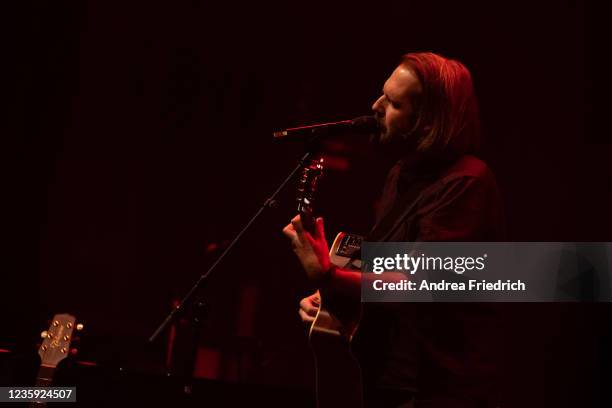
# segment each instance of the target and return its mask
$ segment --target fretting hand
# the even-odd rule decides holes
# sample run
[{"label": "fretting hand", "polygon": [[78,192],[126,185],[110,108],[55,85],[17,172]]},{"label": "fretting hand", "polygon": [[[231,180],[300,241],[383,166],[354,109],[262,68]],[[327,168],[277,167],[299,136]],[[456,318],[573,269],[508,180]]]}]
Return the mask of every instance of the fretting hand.
[{"label": "fretting hand", "polygon": [[315,224],[315,230],[313,235],[304,229],[300,215],[296,215],[291,221],[282,231],[290,239],[294,251],[301,263],[309,279],[317,284],[322,281],[330,271],[331,264],[328,251],[328,245],[325,236],[323,218],[317,218]]}]

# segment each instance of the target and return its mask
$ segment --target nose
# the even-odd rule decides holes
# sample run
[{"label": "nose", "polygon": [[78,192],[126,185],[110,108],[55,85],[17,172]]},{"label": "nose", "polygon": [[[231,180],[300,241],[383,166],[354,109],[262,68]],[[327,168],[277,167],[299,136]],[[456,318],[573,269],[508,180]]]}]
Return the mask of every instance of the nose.
[{"label": "nose", "polygon": [[374,112],[377,117],[384,117],[384,106],[383,101],[384,95],[381,95],[373,104],[371,108]]}]

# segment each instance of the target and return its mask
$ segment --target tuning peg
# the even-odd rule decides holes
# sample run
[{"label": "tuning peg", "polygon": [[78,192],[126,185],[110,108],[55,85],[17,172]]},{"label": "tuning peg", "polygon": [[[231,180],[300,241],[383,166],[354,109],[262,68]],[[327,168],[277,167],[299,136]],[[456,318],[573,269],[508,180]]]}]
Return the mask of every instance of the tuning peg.
[{"label": "tuning peg", "polygon": [[41,338],[45,339],[46,338],[48,337],[48,332],[45,330],[40,333]]},{"label": "tuning peg", "polygon": [[80,331],[84,329],[84,325],[80,323],[78,324],[77,324],[75,328],[76,328],[77,331]]}]

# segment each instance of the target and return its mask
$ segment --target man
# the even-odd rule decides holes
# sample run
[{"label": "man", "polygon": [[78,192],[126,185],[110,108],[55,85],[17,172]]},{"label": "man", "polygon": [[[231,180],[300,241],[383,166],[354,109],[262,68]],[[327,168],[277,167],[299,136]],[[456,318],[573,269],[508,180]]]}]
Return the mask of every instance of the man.
[{"label": "man", "polygon": [[[382,94],[372,107],[380,125],[377,142],[398,160],[389,173],[376,217],[377,223],[366,239],[370,241],[503,241],[503,219],[501,202],[494,176],[483,162],[471,155],[478,147],[480,135],[478,108],[470,73],[462,63],[431,53],[406,54],[384,85]],[[363,307],[363,317],[353,345],[362,366],[366,406],[383,407],[476,407],[492,405],[495,399],[494,378],[496,364],[488,348],[494,346],[492,313],[483,305],[473,304],[365,303]],[[330,263],[322,218],[316,220],[316,232],[312,235],[304,230],[298,215],[282,230],[288,238],[307,275],[327,296],[360,298],[360,272],[338,268]],[[316,315],[319,300],[316,294],[301,300],[299,314],[304,322],[310,323]]]}]

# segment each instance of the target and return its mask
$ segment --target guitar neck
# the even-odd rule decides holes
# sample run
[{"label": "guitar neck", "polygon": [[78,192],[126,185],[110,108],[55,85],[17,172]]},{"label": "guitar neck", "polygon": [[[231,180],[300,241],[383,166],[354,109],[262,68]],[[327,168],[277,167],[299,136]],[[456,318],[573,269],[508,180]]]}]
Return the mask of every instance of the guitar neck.
[{"label": "guitar neck", "polygon": [[[37,387],[48,387],[52,385],[53,381],[53,377],[56,368],[47,366],[41,366],[38,373],[35,385]],[[42,408],[48,405],[44,402],[40,402],[34,401],[29,403],[28,408]]]},{"label": "guitar neck", "polygon": [[306,211],[301,209],[300,212],[300,217],[302,224],[303,228],[307,231],[312,234],[314,234],[315,230],[315,219],[310,211]]},{"label": "guitar neck", "polygon": [[55,367],[41,366],[38,373],[36,381],[36,387],[47,387],[52,385],[53,377],[55,371]]}]

